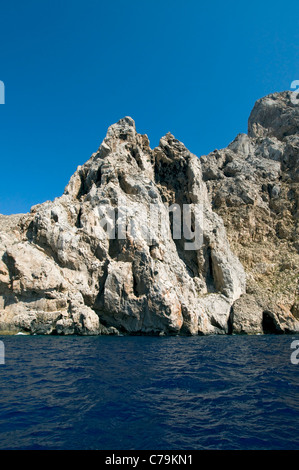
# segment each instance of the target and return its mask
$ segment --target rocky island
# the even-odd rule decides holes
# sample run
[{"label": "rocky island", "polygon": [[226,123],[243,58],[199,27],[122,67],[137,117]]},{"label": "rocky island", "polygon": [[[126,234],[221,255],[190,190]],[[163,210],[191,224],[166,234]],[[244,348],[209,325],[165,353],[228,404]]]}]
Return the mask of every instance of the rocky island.
[{"label": "rocky island", "polygon": [[[60,198],[32,207],[30,213],[8,216],[0,215],[0,331],[64,335],[135,334],[185,335],[299,333],[299,303],[298,280],[299,252],[299,105],[293,103],[290,91],[269,95],[257,101],[249,117],[247,134],[240,134],[228,147],[198,158],[170,133],[162,137],[158,147],[151,149],[148,137],[137,133],[133,119],[126,117],[110,127],[102,144],[86,163],[78,167]],[[182,215],[186,208],[189,230]],[[198,243],[193,243],[198,228]]]}]

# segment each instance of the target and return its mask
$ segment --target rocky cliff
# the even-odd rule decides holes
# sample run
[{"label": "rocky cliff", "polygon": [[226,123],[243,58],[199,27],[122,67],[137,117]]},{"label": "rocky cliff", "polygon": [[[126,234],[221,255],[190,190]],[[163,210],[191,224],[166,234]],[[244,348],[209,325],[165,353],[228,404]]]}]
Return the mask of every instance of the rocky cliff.
[{"label": "rocky cliff", "polygon": [[299,307],[298,296],[299,260],[299,105],[292,103],[292,92],[284,92],[272,94],[257,101],[248,119],[248,134],[241,134],[225,149],[215,151],[200,159],[203,173],[203,178],[207,185],[212,208],[221,216],[224,221],[231,249],[238,257],[246,272],[247,282],[246,293],[233,306],[233,332],[291,332],[298,329]]},{"label": "rocky cliff", "polygon": [[257,102],[250,116],[248,135],[240,135],[226,148],[199,158],[191,153],[169,133],[161,139],[158,147],[151,150],[147,136],[138,134],[133,119],[126,117],[110,127],[106,137],[96,153],[75,172],[61,197],[32,208],[29,214],[0,217],[0,330],[21,331],[39,334],[74,334],[89,335],[126,333],[133,334],[206,334],[298,332],[298,267],[299,141],[298,108],[290,100],[288,92],[269,96]]}]

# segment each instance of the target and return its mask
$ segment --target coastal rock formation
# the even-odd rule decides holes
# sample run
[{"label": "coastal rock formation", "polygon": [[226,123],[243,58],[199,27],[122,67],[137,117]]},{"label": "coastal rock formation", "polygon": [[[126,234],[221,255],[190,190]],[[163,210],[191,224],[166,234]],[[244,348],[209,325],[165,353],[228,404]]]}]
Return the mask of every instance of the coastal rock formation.
[{"label": "coastal rock formation", "polygon": [[33,207],[28,215],[0,216],[0,330],[23,331],[33,334],[84,335],[113,334],[208,334],[290,332],[299,331],[296,286],[298,259],[298,109],[291,106],[289,94],[275,94],[258,101],[249,120],[249,134],[239,136],[226,148],[199,159],[169,133],[161,139],[158,147],[151,150],[147,136],[138,134],[133,119],[126,117],[110,127],[102,144],[86,163],[77,169],[61,197]]},{"label": "coastal rock formation", "polygon": [[240,134],[226,149],[218,150],[200,158],[204,181],[206,182],[212,207],[223,219],[232,251],[238,256],[247,274],[247,295],[238,300],[232,309],[232,315],[235,319],[233,332],[255,332],[290,333],[298,331],[299,226],[299,105],[292,103],[292,92],[284,92],[272,94],[257,101],[250,115],[248,123],[248,134]]}]

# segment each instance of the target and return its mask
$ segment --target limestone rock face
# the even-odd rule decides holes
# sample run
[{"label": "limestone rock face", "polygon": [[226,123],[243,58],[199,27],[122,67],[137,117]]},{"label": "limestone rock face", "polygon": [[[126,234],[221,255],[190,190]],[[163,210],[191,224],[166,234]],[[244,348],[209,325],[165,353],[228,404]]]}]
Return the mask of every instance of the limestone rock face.
[{"label": "limestone rock face", "polygon": [[257,102],[249,121],[249,135],[239,135],[227,148],[199,158],[189,152],[170,132],[162,138],[157,148],[151,150],[147,136],[138,134],[133,119],[126,117],[110,127],[99,149],[75,172],[61,197],[33,207],[28,215],[0,216],[0,330],[26,331],[32,334],[87,335],[112,334],[208,334],[286,332],[298,331],[296,281],[298,273],[298,174],[298,109],[291,105],[290,94],[274,94]]},{"label": "limestone rock face", "polygon": [[[231,252],[222,219],[211,209],[206,186],[202,179],[200,160],[170,134],[162,138],[158,147],[151,150],[147,136],[136,133],[134,120],[127,117],[110,127],[106,137],[97,152],[75,172],[61,197],[32,208],[30,214],[10,217],[1,216],[0,249],[0,315],[1,329],[20,329],[39,334],[114,334],[118,332],[160,334],[192,334],[227,333],[231,305],[245,290],[245,272],[237,257]],[[174,236],[174,226],[179,231],[184,220],[184,207],[189,210],[190,219],[189,234],[183,230]],[[192,230],[198,235],[197,245],[192,238]]]},{"label": "limestone rock face", "polygon": [[299,135],[299,122],[298,99],[294,100],[292,99],[294,92],[287,91],[282,93],[275,93],[267,96],[257,101],[250,115],[248,123],[248,133],[249,137],[256,138],[274,137],[282,142],[285,137]]},{"label": "limestone rock face", "polygon": [[258,304],[254,296],[249,294],[243,294],[240,298],[236,300],[233,306],[231,315],[232,329],[232,333],[237,334],[261,334],[264,332],[263,327],[263,311],[262,307]]},{"label": "limestone rock face", "polygon": [[200,158],[204,181],[206,182],[212,207],[223,219],[232,250],[238,256],[247,274],[247,295],[240,298],[233,307],[233,332],[270,332],[274,333],[289,332],[298,332],[299,225],[299,106],[293,103],[291,91],[270,95],[257,101],[250,115],[248,123],[248,135],[241,134],[225,149],[217,150],[206,156]]}]

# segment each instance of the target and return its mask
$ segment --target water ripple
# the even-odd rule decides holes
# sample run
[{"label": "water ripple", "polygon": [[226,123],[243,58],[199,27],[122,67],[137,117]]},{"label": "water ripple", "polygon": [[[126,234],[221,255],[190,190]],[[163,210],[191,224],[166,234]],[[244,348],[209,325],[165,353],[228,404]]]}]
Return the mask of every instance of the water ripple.
[{"label": "water ripple", "polygon": [[0,338],[5,342],[6,364],[0,367],[0,449],[106,449],[119,450],[148,449],[152,450],[233,449],[297,449],[299,445],[299,367],[290,363],[290,345],[293,337],[268,335],[253,337],[222,336],[185,338],[111,337],[57,337],[21,336]]}]

